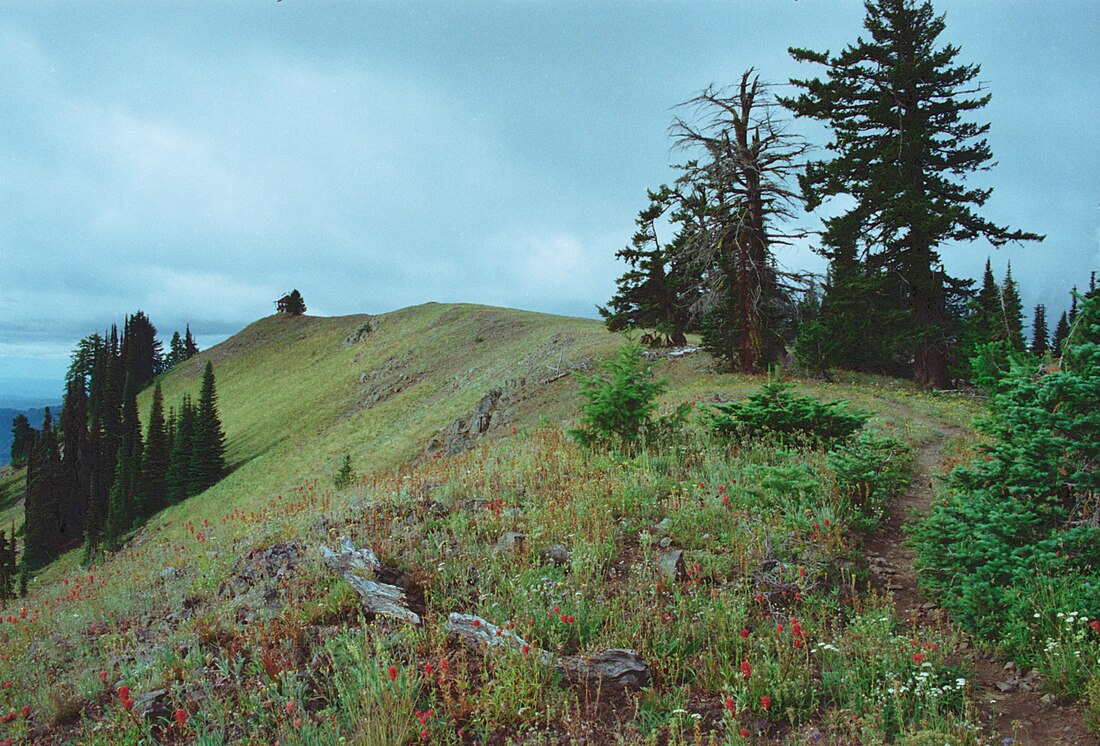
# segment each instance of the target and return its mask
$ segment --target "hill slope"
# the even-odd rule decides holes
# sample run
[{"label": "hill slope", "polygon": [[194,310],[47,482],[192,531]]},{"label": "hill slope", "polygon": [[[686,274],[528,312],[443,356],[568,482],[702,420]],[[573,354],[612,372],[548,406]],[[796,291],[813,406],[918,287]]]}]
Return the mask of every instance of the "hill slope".
[{"label": "hill slope", "polygon": [[[950,625],[913,623],[882,594],[861,559],[863,532],[880,518],[888,484],[897,495],[913,448],[928,462],[976,411],[965,398],[923,394],[900,382],[860,376],[835,386],[802,380],[796,389],[823,398],[845,398],[872,413],[870,427],[890,443],[886,460],[875,461],[872,445],[851,446],[840,465],[824,452],[766,442],[740,445],[714,440],[697,423],[678,440],[632,458],[584,451],[562,433],[578,406],[575,384],[562,372],[612,355],[619,342],[597,322],[483,307],[428,304],[377,317],[268,317],[168,374],[161,381],[168,406],[198,389],[202,367],[213,360],[233,472],[217,486],[156,516],[102,567],[78,568],[74,551],[34,579],[29,598],[4,611],[0,631],[0,697],[0,735],[38,744],[239,743],[449,743],[682,742],[773,743],[993,743],[972,703],[985,698]],[[321,546],[339,547],[341,537],[375,552],[382,565],[373,580],[402,587],[421,623],[414,627],[364,610],[345,573],[358,557],[324,561]],[[759,387],[762,378],[716,374],[708,357],[700,354],[654,363],[669,385],[665,402],[731,400]],[[582,671],[593,654],[632,647],[650,679],[648,688],[611,691],[543,661],[569,660]],[[464,647],[452,627],[455,612],[469,614],[467,630],[501,625],[526,641],[497,653]],[[351,489],[334,493],[330,479],[346,452],[363,479]]]}]

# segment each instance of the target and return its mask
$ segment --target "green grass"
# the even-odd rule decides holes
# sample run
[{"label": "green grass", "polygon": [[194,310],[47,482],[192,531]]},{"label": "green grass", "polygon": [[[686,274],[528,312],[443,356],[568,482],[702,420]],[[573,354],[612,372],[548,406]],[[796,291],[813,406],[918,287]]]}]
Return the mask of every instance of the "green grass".
[{"label": "green grass", "polygon": [[[668,743],[778,743],[826,733],[833,743],[900,741],[980,744],[951,630],[911,631],[885,600],[862,590],[855,523],[862,508],[838,482],[822,452],[716,442],[697,428],[664,449],[631,457],[583,450],[564,435],[579,405],[571,378],[539,384],[560,368],[613,355],[619,342],[597,322],[483,307],[430,304],[371,318],[372,333],[349,343],[368,318],[267,317],[162,378],[169,407],[186,391],[196,395],[205,360],[213,360],[233,472],[216,487],[162,513],[102,567],[80,569],[72,552],[35,578],[30,597],[3,612],[28,616],[0,626],[0,678],[17,684],[0,692],[0,712],[29,706],[33,716],[0,726],[0,737],[103,743],[295,743],[483,743],[495,733],[539,743],[579,738]],[[534,645],[561,655],[632,646],[649,662],[655,678],[650,690],[622,695],[565,687],[532,656],[484,657],[449,640],[442,625],[450,611],[472,612],[515,629]],[[968,403],[931,397],[886,379],[866,377],[836,385],[797,380],[797,393],[845,399],[873,413],[872,425],[907,442],[920,442],[962,419]],[[425,621],[419,629],[359,618],[354,592],[322,566],[317,549],[344,534],[371,546],[412,592]],[[526,377],[527,395],[481,448],[407,468],[442,427],[468,414],[489,388]],[[712,360],[701,354],[654,365],[670,384],[663,404],[740,399],[765,379],[715,373]],[[250,554],[286,542],[299,547],[302,561],[288,575],[239,594],[233,590]],[[115,688],[121,682],[137,693],[164,687],[168,712],[184,708],[186,724],[138,722],[122,709]],[[663,538],[684,550],[686,577],[662,577],[656,560]],[[346,452],[362,478],[354,488],[336,493],[331,480]],[[497,537],[513,528],[528,534],[519,554],[494,552]],[[573,554],[563,568],[542,564],[541,551],[560,542]]]}]

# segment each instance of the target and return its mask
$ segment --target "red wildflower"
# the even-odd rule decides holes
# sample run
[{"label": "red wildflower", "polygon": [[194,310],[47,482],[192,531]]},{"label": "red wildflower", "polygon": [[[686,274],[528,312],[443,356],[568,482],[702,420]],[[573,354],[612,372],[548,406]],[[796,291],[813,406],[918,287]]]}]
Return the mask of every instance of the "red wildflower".
[{"label": "red wildflower", "polygon": [[127,710],[131,710],[134,704],[134,700],[129,698],[125,698],[122,702],[123,707]]},{"label": "red wildflower", "polygon": [[740,631],[740,635],[742,639],[746,639],[750,636],[750,632],[746,629],[744,628]]},{"label": "red wildflower", "polygon": [[174,714],[174,719],[178,726],[182,727],[185,723],[187,721],[188,715],[186,710],[182,708],[178,708]]},{"label": "red wildflower", "polygon": [[26,719],[30,717],[31,711],[31,707],[28,705],[23,705],[21,709],[22,718]]},{"label": "red wildflower", "polygon": [[917,652],[912,657],[913,662],[917,664],[921,664],[925,661],[926,657],[923,653]]},{"label": "red wildflower", "polygon": [[770,709],[771,703],[771,697],[768,695],[762,695],[760,702],[761,706],[766,712]]},{"label": "red wildflower", "polygon": [[294,713],[296,709],[296,703],[292,700],[288,700],[285,704],[284,708],[286,713],[289,715]]},{"label": "red wildflower", "polygon": [[129,698],[130,691],[128,686],[123,685],[118,688],[118,693],[120,700],[125,700]]},{"label": "red wildflower", "polygon": [[1090,622],[1090,626],[1095,633],[1100,633],[1100,620],[1094,620]]},{"label": "red wildflower", "polygon": [[752,668],[750,663],[745,659],[740,666],[740,670],[743,677],[748,678],[752,675]]},{"label": "red wildflower", "polygon": [[430,676],[433,668],[432,664],[429,662],[424,664],[423,671],[425,676]]},{"label": "red wildflower", "polygon": [[395,681],[398,675],[398,670],[396,666],[390,665],[387,670],[387,675],[390,681]]},{"label": "red wildflower", "polygon": [[522,653],[527,655],[530,651],[530,647],[527,643],[522,646]]},{"label": "red wildflower", "polygon": [[750,731],[747,729],[742,728],[739,732],[739,734],[743,737],[747,737],[750,735]]},{"label": "red wildflower", "polygon": [[728,696],[724,701],[725,708],[730,712],[731,716],[736,716],[735,704],[734,700]]}]

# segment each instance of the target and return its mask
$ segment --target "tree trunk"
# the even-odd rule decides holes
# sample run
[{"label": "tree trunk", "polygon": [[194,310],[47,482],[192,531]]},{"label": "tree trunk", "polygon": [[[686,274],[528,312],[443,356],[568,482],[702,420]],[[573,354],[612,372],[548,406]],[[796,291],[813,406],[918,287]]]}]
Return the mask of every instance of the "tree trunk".
[{"label": "tree trunk", "polygon": [[949,371],[946,331],[946,308],[942,273],[929,268],[926,273],[918,270],[918,275],[925,275],[913,286],[913,314],[919,340],[914,353],[914,381],[924,388],[951,389],[955,387]]}]

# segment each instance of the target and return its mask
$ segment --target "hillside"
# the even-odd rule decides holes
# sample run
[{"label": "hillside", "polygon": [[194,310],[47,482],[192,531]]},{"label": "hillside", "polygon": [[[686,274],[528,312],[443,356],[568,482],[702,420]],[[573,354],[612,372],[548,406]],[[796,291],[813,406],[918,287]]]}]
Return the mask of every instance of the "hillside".
[{"label": "hillside", "polygon": [[[630,457],[581,449],[563,433],[579,407],[575,381],[561,373],[613,356],[621,341],[596,322],[478,306],[430,304],[372,317],[268,317],[162,377],[166,405],[196,392],[205,361],[214,362],[232,473],[212,489],[156,516],[102,567],[78,568],[78,551],[61,558],[33,580],[29,597],[2,611],[0,671],[0,736],[26,743],[376,744],[573,743],[999,743],[1019,728],[1067,745],[1084,732],[1070,712],[1038,711],[1038,693],[1014,692],[990,707],[993,662],[916,595],[910,561],[897,547],[904,510],[930,499],[929,481],[942,462],[973,444],[967,425],[979,408],[968,397],[921,393],[902,381],[851,375],[838,384],[796,381],[795,392],[851,402],[869,415],[866,438],[831,452],[767,440],[733,444],[709,435],[695,416],[689,429],[653,450]],[[716,373],[707,355],[656,360],[653,372],[668,382],[664,405],[740,400],[765,379]],[[380,593],[374,581],[402,588],[419,624],[393,620],[387,604],[361,605],[358,592]],[[361,478],[347,490],[334,491],[331,479],[346,452]],[[603,659],[630,685],[620,691],[584,674]],[[472,650],[463,634],[482,637]]]}]

